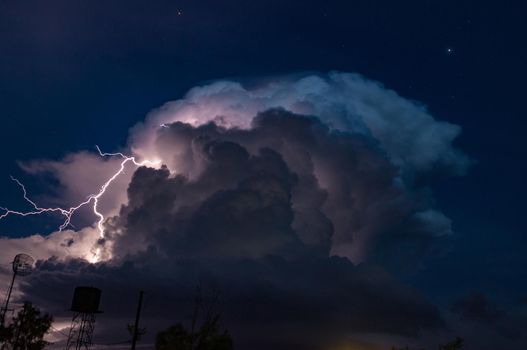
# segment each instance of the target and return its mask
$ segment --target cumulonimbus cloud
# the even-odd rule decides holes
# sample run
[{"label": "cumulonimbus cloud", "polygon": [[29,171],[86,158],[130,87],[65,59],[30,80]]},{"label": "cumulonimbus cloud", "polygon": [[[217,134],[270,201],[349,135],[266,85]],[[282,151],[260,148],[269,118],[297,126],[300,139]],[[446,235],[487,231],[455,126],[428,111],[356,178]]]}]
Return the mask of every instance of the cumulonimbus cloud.
[{"label": "cumulonimbus cloud", "polygon": [[[359,262],[373,255],[389,258],[393,249],[376,254],[367,252],[379,240],[384,241],[384,246],[393,245],[395,250],[413,250],[413,246],[402,247],[396,232],[387,236],[377,236],[378,231],[402,231],[395,226],[412,212],[412,237],[423,236],[422,243],[427,245],[427,232],[437,238],[451,234],[450,220],[430,204],[434,201],[428,191],[429,177],[464,174],[471,161],[452,145],[460,130],[459,126],[437,120],[429,114],[423,105],[403,98],[380,84],[354,74],[333,72],[328,74],[276,78],[260,83],[252,82],[249,87],[234,81],[220,81],[194,88],[182,99],[168,103],[150,113],[144,122],[131,129],[128,146],[138,157],[159,160],[174,174],[180,174],[193,181],[206,165],[193,150],[193,142],[183,138],[173,138],[167,148],[166,126],[178,121],[196,127],[212,122],[224,130],[252,130],[253,119],[258,113],[276,107],[301,115],[315,116],[329,132],[353,135],[353,140],[361,140],[362,145],[348,146],[358,157],[369,158],[378,163],[358,172],[349,155],[337,161],[332,149],[300,144],[286,135],[282,135],[282,143],[272,145],[279,150],[295,173],[311,175],[311,180],[304,176],[302,186],[307,180],[316,183],[325,196],[316,206],[324,209],[326,216],[331,216],[334,234],[331,242],[332,252]],[[25,162],[24,168],[34,174],[45,172],[54,175],[60,183],[61,200],[71,202],[75,196],[91,194],[96,188],[95,180],[109,177],[115,164],[111,159],[100,159],[85,152],[67,156],[62,162]],[[130,170],[113,185],[100,203],[105,214],[115,214],[126,201],[124,194],[134,170]],[[308,200],[299,197],[294,201],[297,211],[295,226],[318,230],[314,222],[308,223],[299,214],[301,208],[310,205]],[[374,172],[381,173],[393,184],[383,184],[373,193],[366,190],[374,185],[374,180],[367,186],[358,182],[373,180]],[[254,140],[252,148],[263,147],[268,140]],[[301,197],[311,185],[307,184],[294,192]],[[307,147],[301,150],[291,148],[296,143],[297,147]],[[330,153],[334,158],[325,156],[322,151]],[[405,212],[396,215],[397,209]],[[307,220],[312,215],[303,215]],[[382,210],[390,211],[381,215]],[[383,220],[376,220],[383,215]]]},{"label": "cumulonimbus cloud", "polygon": [[[192,89],[183,99],[168,103],[150,113],[146,120],[130,130],[128,149],[137,157],[161,161],[164,167],[133,170],[101,201],[107,205],[106,240],[96,242],[106,248],[108,261],[94,266],[74,260],[56,259],[40,263],[41,271],[24,291],[52,309],[58,305],[44,301],[39,291],[45,290],[50,276],[71,280],[59,284],[66,288],[73,280],[102,284],[106,290],[114,290],[120,275],[135,275],[138,289],[142,284],[159,285],[151,279],[176,276],[178,280],[192,281],[206,276],[221,285],[235,315],[229,319],[235,329],[245,322],[242,308],[251,306],[254,323],[269,321],[269,327],[280,327],[284,322],[269,317],[268,312],[278,306],[287,322],[300,322],[297,329],[306,330],[321,322],[325,324],[320,342],[353,331],[411,335],[421,330],[441,327],[443,322],[436,309],[414,291],[391,278],[384,270],[414,269],[424,256],[441,252],[443,241],[451,235],[451,220],[435,207],[431,187],[436,176],[463,175],[471,161],[452,145],[461,127],[436,120],[423,105],[403,98],[379,84],[354,74],[336,73],[279,78],[248,86],[237,82],[221,81]],[[65,162],[25,164],[32,173],[53,172],[70,195],[73,188],[94,192],[77,173],[93,171],[102,176],[111,174],[111,162],[83,153],[69,156]],[[60,271],[81,268],[90,278]],[[178,288],[167,288],[178,301]],[[83,257],[80,252],[70,258]],[[71,246],[79,244],[74,237]],[[298,310],[308,310],[306,316]]]},{"label": "cumulonimbus cloud", "polygon": [[[276,78],[260,84],[254,82],[249,89],[239,82],[221,81],[192,89],[183,99],[168,103],[150,113],[145,122],[137,125],[130,131],[130,147],[141,157],[161,159],[171,172],[181,174],[191,180],[196,179],[207,165],[196,146],[196,135],[188,136],[181,132],[169,140],[167,126],[179,122],[197,127],[212,123],[221,129],[222,137],[232,137],[253,152],[266,145],[278,151],[301,180],[292,199],[295,207],[295,228],[304,227],[304,238],[330,241],[331,252],[359,262],[372,257],[378,260],[401,261],[401,252],[408,251],[407,256],[431,251],[426,247],[431,241],[446,237],[451,233],[450,220],[433,206],[427,179],[436,176],[464,174],[471,161],[452,145],[460,130],[459,126],[437,120],[431,116],[423,105],[403,98],[380,84],[354,74],[333,72],[326,75]],[[287,118],[275,125],[261,125],[254,119],[256,115],[271,108],[280,108],[299,115],[315,116],[320,122],[319,129],[327,129],[323,132],[312,131],[315,139],[325,133],[325,143],[312,144],[295,135],[294,131],[307,132]],[[322,238],[306,231],[328,232],[322,219],[315,223],[316,213],[325,215],[332,225],[332,238]],[[242,129],[249,134],[235,139]],[[267,136],[256,135],[267,127]],[[321,193],[310,193],[316,187]]]}]

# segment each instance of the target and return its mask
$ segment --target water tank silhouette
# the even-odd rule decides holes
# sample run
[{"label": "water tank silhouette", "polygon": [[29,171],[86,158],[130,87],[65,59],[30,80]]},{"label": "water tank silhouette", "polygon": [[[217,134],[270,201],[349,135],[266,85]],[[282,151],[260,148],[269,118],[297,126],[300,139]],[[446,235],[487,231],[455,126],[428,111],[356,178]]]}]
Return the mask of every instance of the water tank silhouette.
[{"label": "water tank silhouette", "polygon": [[75,288],[74,295],[72,300],[71,311],[82,313],[92,314],[96,313],[100,313],[99,308],[100,301],[101,297],[101,290],[94,287],[90,287],[80,286]]}]

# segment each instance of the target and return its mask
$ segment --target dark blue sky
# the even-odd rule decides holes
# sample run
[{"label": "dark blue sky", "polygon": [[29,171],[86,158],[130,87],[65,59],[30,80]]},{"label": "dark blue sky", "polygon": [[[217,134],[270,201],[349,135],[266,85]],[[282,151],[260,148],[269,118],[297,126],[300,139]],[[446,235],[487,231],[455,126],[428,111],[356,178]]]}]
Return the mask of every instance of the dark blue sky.
[{"label": "dark blue sky", "polygon": [[[59,158],[69,152],[92,148],[96,143],[109,150],[124,145],[129,127],[141,120],[148,111],[166,101],[176,99],[198,83],[225,77],[258,77],[295,72],[335,70],[358,73],[381,82],[403,96],[426,104],[433,115],[461,126],[463,131],[456,144],[476,161],[467,176],[443,181],[437,187],[438,206],[454,221],[455,238],[449,255],[426,263],[426,272],[407,278],[437,302],[445,302],[453,296],[471,290],[480,290],[505,303],[513,303],[527,295],[526,225],[524,217],[526,154],[523,138],[526,126],[524,102],[527,57],[525,12],[527,8],[522,1],[339,1],[163,1],[63,1],[1,2],[0,7],[0,111],[2,118],[0,146],[4,151],[0,177],[0,203],[16,203],[15,192],[8,174],[20,174],[15,161],[36,158]],[[16,236],[12,228],[0,228],[0,234]]]}]

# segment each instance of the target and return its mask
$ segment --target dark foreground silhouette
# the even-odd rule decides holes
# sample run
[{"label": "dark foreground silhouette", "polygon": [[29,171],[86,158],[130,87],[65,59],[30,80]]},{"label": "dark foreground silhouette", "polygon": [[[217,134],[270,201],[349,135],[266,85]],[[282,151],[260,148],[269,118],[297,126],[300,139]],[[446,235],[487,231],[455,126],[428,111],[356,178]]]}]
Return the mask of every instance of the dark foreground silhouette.
[{"label": "dark foreground silhouette", "polygon": [[[155,342],[155,350],[233,350],[233,341],[228,331],[221,329],[219,324],[220,314],[215,309],[219,294],[215,292],[207,302],[202,299],[200,290],[195,302],[191,326],[186,328],[182,323],[178,323],[157,334]],[[1,350],[9,349],[26,350],[41,350],[51,344],[43,339],[50,329],[54,318],[48,314],[42,314],[40,310],[29,302],[25,302],[22,308],[13,319],[12,323],[6,326],[0,324],[0,340]],[[438,346],[438,350],[459,350],[463,348],[463,339],[459,338]],[[391,350],[412,350],[408,347],[392,347]]]},{"label": "dark foreground silhouette", "polygon": [[[459,337],[456,338],[456,339],[452,341],[445,344],[439,345],[438,349],[441,350],[457,350],[462,349],[463,345],[463,339]],[[410,348],[409,347],[399,348],[392,347],[392,349],[390,350],[410,350]]]},{"label": "dark foreground silhouette", "polygon": [[40,310],[32,305],[30,302],[25,302],[22,309],[18,312],[9,326],[0,325],[0,337],[1,349],[34,350],[40,350],[45,348],[49,343],[43,339],[45,335],[49,330],[53,321],[53,317],[48,314],[41,314]]},{"label": "dark foreground silhouette", "polygon": [[[233,350],[233,341],[227,330],[221,331],[219,325],[220,313],[216,311],[216,305],[220,294],[218,289],[213,290],[211,296],[205,299],[202,295],[201,286],[198,286],[194,305],[194,309],[190,329],[185,328],[183,324],[179,323],[157,334],[155,344],[156,350]],[[201,326],[197,325],[201,319]]]}]

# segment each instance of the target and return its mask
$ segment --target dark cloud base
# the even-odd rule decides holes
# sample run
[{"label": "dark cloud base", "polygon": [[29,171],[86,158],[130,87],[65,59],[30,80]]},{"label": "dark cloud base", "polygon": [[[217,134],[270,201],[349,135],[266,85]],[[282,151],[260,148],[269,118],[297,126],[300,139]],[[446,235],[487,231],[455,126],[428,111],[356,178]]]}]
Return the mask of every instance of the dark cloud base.
[{"label": "dark cloud base", "polygon": [[[229,327],[240,349],[288,348],[318,349],[356,333],[370,333],[416,337],[423,330],[436,330],[445,327],[439,311],[411,288],[397,281],[380,264],[398,270],[412,269],[424,255],[437,253],[448,230],[444,217],[433,209],[433,199],[425,183],[415,184],[410,173],[392,164],[373,139],[361,135],[331,130],[316,118],[296,115],[281,109],[275,109],[257,115],[250,130],[224,129],[212,123],[198,127],[177,122],[159,131],[156,146],[173,155],[167,162],[170,168],[177,163],[180,174],[175,176],[165,167],[159,169],[141,168],[136,171],[128,189],[128,201],[118,215],[106,221],[107,240],[100,242],[102,248],[112,248],[113,259],[94,265],[76,260],[64,262],[54,259],[40,262],[39,271],[24,288],[26,296],[53,313],[63,314],[75,285],[93,285],[102,289],[105,314],[100,317],[100,337],[114,340],[130,317],[138,290],[145,290],[149,299],[145,313],[145,324],[151,331],[150,337],[163,326],[188,318],[195,289],[198,282],[221,289],[224,324]],[[335,250],[357,255],[362,263],[354,264],[348,258],[333,256]],[[350,253],[348,247],[359,247]]]},{"label": "dark cloud base", "polygon": [[[220,308],[223,321],[243,348],[256,348],[266,342],[279,343],[286,349],[293,344],[301,344],[317,349],[330,342],[345,338],[351,334],[360,332],[412,336],[416,336],[421,329],[441,329],[444,324],[437,309],[410,288],[396,281],[381,269],[368,266],[355,266],[344,258],[307,257],[287,259],[277,256],[269,256],[258,259],[211,260],[183,259],[162,260],[158,258],[158,252],[140,253],[141,262],[126,262],[120,266],[92,265],[79,261],[71,261],[67,264],[51,260],[41,263],[39,274],[33,277],[25,290],[26,296],[55,315],[63,315],[75,285],[92,285],[103,289],[103,314],[99,318],[101,325],[100,337],[114,341],[116,334],[126,338],[124,325],[132,318],[138,290],[144,289],[148,297],[143,315],[144,323],[154,333],[156,325],[160,327],[180,321],[189,322],[196,286],[200,284],[209,289],[218,288],[221,292]],[[289,330],[296,330],[296,334],[289,334]]]}]

